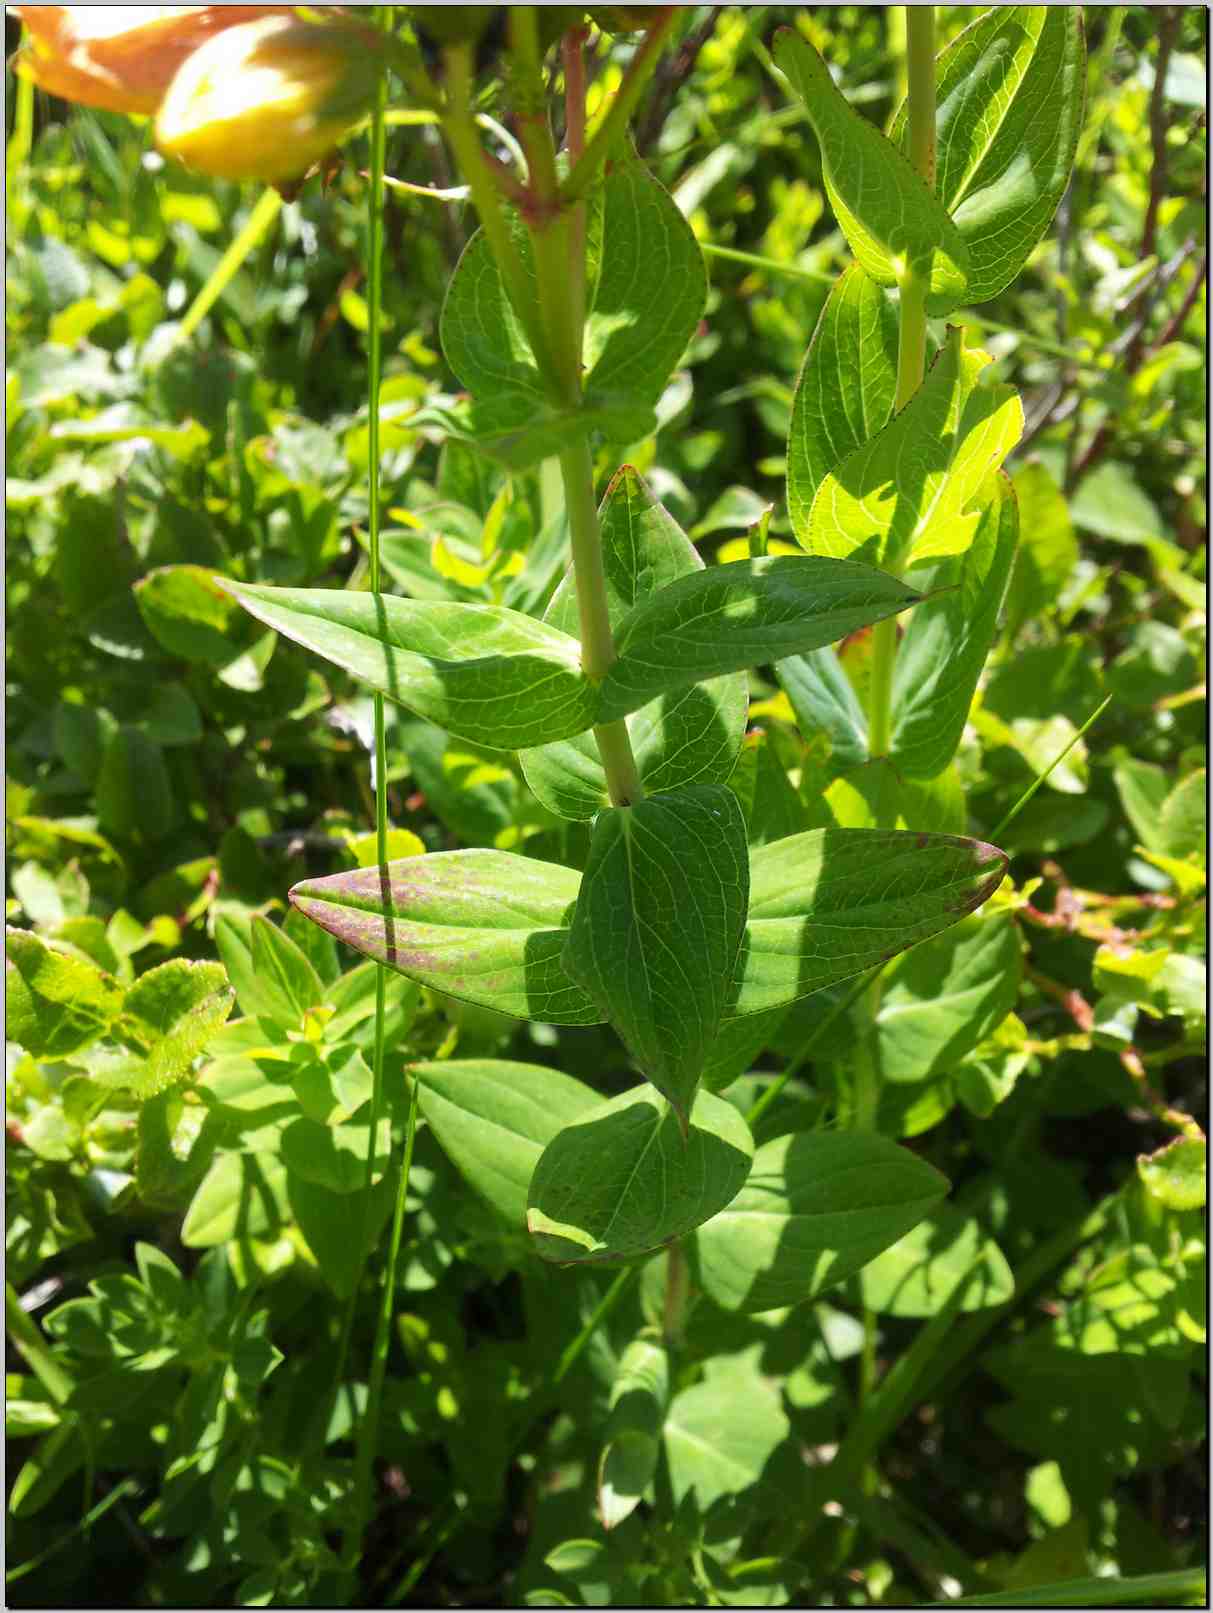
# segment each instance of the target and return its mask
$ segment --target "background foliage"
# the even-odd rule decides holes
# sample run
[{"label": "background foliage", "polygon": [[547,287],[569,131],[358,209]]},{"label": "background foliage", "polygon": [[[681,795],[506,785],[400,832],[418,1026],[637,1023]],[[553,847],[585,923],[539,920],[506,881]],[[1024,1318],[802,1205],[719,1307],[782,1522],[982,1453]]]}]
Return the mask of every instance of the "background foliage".
[{"label": "background foliage", "polygon": [[[662,1301],[652,1263],[565,1372],[554,1373],[611,1280],[541,1267],[463,1185],[440,1061],[507,1057],[576,1074],[608,1096],[631,1082],[617,1042],[604,1028],[520,1026],[395,980],[389,997],[389,1091],[407,1061],[432,1070],[414,1159],[372,1525],[356,1596],[371,1603],[899,1602],[1200,1564],[1204,1545],[1204,1123],[1205,11],[1192,7],[1089,7],[1087,114],[1074,177],[1056,224],[1013,289],[966,318],[1025,397],[1028,431],[1011,459],[1023,534],[1006,616],[958,757],[971,834],[989,837],[1038,772],[1108,703],[1001,838],[1014,861],[993,915],[890,969],[881,1124],[957,1184],[912,1261],[880,1260],[816,1306],[739,1318],[701,1299],[675,1384],[654,1502],[603,1536],[596,1511],[603,1450],[654,1436],[607,1404],[625,1346]],[[379,1246],[393,1187],[385,1167],[365,1217],[355,1189],[390,1141],[356,1122],[368,1094],[373,975],[282,905],[289,884],[372,861],[369,697],[242,614],[208,573],[282,585],[364,586],[367,459],[364,138],[274,218],[199,323],[190,314],[259,198],[163,164],[144,128],[9,93],[8,409],[8,1176],[12,1603],[321,1602],[334,1591],[375,1307],[375,1260],[360,1285],[357,1251]],[[773,503],[772,535],[787,538],[783,448],[807,338],[848,250],[824,205],[817,141],[770,76],[767,42],[791,7],[696,7],[639,115],[636,141],[708,250],[709,312],[658,412],[662,429],[627,454],[711,562],[745,550],[747,528]],[[507,480],[410,422],[458,389],[439,355],[438,310],[469,223],[458,207],[388,191],[383,410],[386,569],[395,588],[421,597],[542,604],[563,562],[549,536],[557,491],[546,473]],[[469,844],[584,860],[587,831],[546,814],[512,765],[388,708],[393,855]],[[838,1113],[831,1072],[857,1034],[837,991],[798,1004],[761,1069],[725,1090],[743,1114],[789,1061],[796,1074],[754,1126],[760,1146]],[[828,744],[796,730],[795,694],[757,688],[739,791],[777,836],[781,777],[867,821]],[[883,125],[900,98],[897,10],[810,7],[806,26],[854,103]],[[821,1515],[814,1471],[909,1361],[917,1374],[886,1430],[878,1472]],[[408,121],[388,129],[388,174],[420,185],[452,183],[433,128]],[[958,1322],[941,1315],[962,1251],[990,1242],[980,1306]],[[593,97],[617,83],[627,39],[600,44]],[[853,688],[864,690],[868,634],[841,652]],[[981,8],[940,7],[945,41]],[[864,1308],[879,1317],[875,1361],[860,1351]]]}]

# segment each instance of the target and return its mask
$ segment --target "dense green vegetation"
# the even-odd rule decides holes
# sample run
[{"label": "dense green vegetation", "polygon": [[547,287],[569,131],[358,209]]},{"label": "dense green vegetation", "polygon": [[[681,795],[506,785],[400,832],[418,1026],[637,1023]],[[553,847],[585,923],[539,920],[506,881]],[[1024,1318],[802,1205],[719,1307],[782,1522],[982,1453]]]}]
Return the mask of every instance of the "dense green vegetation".
[{"label": "dense green vegetation", "polygon": [[[379,282],[367,204],[375,141],[363,128],[292,195],[193,175],[156,152],[149,123],[54,100],[8,72],[7,1406],[10,1605],[916,1605],[1004,1591],[1013,1604],[1168,1605],[1203,1602],[1206,1541],[1205,10],[1193,7],[1078,7],[1063,45],[1075,158],[1014,263],[991,262],[981,227],[954,245],[941,178],[921,388],[899,358],[898,301],[836,222],[855,134],[819,79],[815,46],[852,109],[897,140],[907,74],[903,7],[681,7],[608,182],[654,211],[633,242],[607,217],[602,270],[661,241],[680,267],[645,315],[601,292],[590,351],[639,330],[652,398],[582,388],[609,567],[634,543],[680,610],[629,618],[604,705],[570,671],[559,737],[529,695],[376,702],[372,628],[309,647],[284,589],[341,591],[340,611],[376,610],[373,588],[423,606],[504,607],[574,636],[568,464],[475,422],[461,390],[495,402],[469,286],[476,218],[437,122],[391,79]],[[698,994],[695,1044],[669,978],[643,1013],[611,932],[620,796],[590,737],[668,692],[737,727],[738,748],[691,790],[640,746],[650,890],[687,864],[687,824],[747,873],[718,879],[701,949],[675,960]],[[812,334],[842,343],[853,306],[889,413],[963,368],[995,444],[941,544],[864,524],[923,439],[875,466],[864,503],[821,444],[862,452],[850,369],[802,371]],[[746,1019],[728,993],[745,922],[778,916],[808,878],[780,844],[814,834],[813,855],[868,902],[789,988],[772,962]],[[485,940],[530,870],[527,917],[569,950],[468,956],[389,973],[370,960],[423,942],[384,929],[375,808],[381,782],[396,912],[439,913]],[[880,608],[804,638],[831,572],[819,570],[782,639],[762,579],[868,562]],[[749,576],[756,653],[742,661],[678,635],[690,595]],[[643,45],[601,8],[586,47],[591,124]],[[603,1099],[648,1127],[633,1163],[669,1171],[638,1211],[612,1177]],[[495,32],[478,51],[476,90],[494,151],[525,168]],[[876,846],[901,830],[950,863],[908,903]],[[761,1263],[738,1224],[776,1206],[785,1247]],[[954,476],[964,435],[958,405],[931,428]],[[939,6],[944,49],[987,8]],[[833,1220],[848,1170],[876,1187]],[[560,46],[544,57],[562,130]],[[825,1265],[788,1267],[798,1236]]]}]

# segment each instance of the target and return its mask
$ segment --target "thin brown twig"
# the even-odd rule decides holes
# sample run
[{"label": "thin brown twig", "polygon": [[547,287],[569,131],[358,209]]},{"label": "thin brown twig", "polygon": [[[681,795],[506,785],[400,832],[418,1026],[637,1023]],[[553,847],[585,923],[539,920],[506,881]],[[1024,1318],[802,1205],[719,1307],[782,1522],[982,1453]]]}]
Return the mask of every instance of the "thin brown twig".
[{"label": "thin brown twig", "polygon": [[714,31],[723,6],[713,6],[704,20],[685,37],[678,48],[663,60],[656,71],[645,111],[637,126],[635,139],[638,152],[643,156],[655,144],[663,128],[673,94],[679,85],[689,77],[699,53]]},{"label": "thin brown twig", "polygon": [[1149,192],[1141,242],[1141,257],[1148,257],[1154,254],[1159,210],[1166,193],[1168,170],[1167,152],[1166,81],[1170,58],[1177,38],[1181,17],[1181,8],[1174,6],[1161,7],[1158,22],[1158,53],[1149,106],[1149,121],[1152,149],[1152,161]]}]

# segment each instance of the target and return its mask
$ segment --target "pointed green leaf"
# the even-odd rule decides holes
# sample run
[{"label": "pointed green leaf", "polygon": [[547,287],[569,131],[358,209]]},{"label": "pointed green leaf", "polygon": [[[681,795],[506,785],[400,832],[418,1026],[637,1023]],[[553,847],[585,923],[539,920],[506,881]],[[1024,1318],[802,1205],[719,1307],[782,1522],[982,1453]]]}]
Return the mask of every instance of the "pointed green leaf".
[{"label": "pointed green leaf", "polygon": [[945,314],[966,298],[969,252],[948,212],[898,149],[866,118],[850,106],[835,84],[825,63],[815,49],[791,30],[781,29],[775,38],[774,57],[803,101],[821,148],[823,169],[831,205],[854,254],[865,271],[880,285],[899,284],[907,268],[917,266],[931,277],[928,313]]},{"label": "pointed green leaf", "polygon": [[864,565],[812,556],[782,556],[728,563],[685,576],[638,603],[623,619],[617,634],[619,657],[601,684],[595,722],[607,722],[631,713],[660,694],[707,678],[776,661],[826,645],[916,603],[919,596],[896,579]]},{"label": "pointed green leaf", "polygon": [[963,329],[953,328],[922,386],[878,436],[854,452],[819,485],[803,545],[816,555],[856,556],[896,571],[920,561],[965,553],[972,542],[983,507],[978,496],[1023,433],[1023,410],[1017,392],[1006,384],[981,384],[981,373],[991,361],[980,349],[966,350]]},{"label": "pointed green leaf", "polygon": [[[995,297],[1016,279],[1037,242],[1046,232],[1067,185],[1084,114],[1085,62],[1081,6],[992,6],[950,43],[937,60],[937,148],[936,195],[951,215],[969,253],[969,281],[964,300],[975,305]],[[896,117],[889,138],[907,150],[906,113],[904,105]]]},{"label": "pointed green leaf", "polygon": [[706,1294],[723,1308],[754,1313],[807,1300],[845,1279],[910,1230],[948,1191],[947,1179],[913,1154],[874,1133],[832,1132],[779,1137],[758,1150],[746,1185],[728,1207],[699,1229],[697,1236],[699,1275]]},{"label": "pointed green leaf", "polygon": [[286,1167],[275,1153],[239,1153],[219,1152],[192,1201],[181,1230],[181,1241],[189,1248],[209,1248],[236,1238],[272,1235],[288,1216]]},{"label": "pointed green leaf", "polygon": [[[544,407],[548,397],[525,330],[506,292],[484,230],[477,230],[464,248],[447,289],[440,320],[440,340],[448,363],[464,387],[481,401],[505,397],[517,405],[520,423],[526,417],[521,412],[528,402],[532,410]],[[511,232],[522,269],[535,293],[535,272],[529,238],[521,227]]]},{"label": "pointed green leaf", "polygon": [[869,754],[867,716],[852,684],[834,648],[826,647],[781,661],[775,666],[776,678],[787,695],[802,734],[806,739],[823,732],[830,741],[830,767],[832,772],[843,772],[866,762]]},{"label": "pointed green leaf", "polygon": [[610,810],[598,817],[564,956],[566,967],[609,1018],[646,1074],[685,1117],[718,1027],[745,923],[749,883],[745,825],[737,799],[725,785],[700,785],[646,799],[634,807]]},{"label": "pointed green leaf", "polygon": [[892,761],[900,772],[910,777],[933,777],[947,767],[958,748],[977,683],[997,630],[999,616],[1015,556],[1018,533],[1018,511],[1011,481],[1000,471],[981,496],[984,507],[968,552],[941,562],[926,575],[916,569],[914,581],[928,597],[911,615],[894,669]]},{"label": "pointed green leaf", "polygon": [[88,1046],[107,1031],[122,1009],[123,991],[118,982],[81,957],[54,950],[31,932],[6,928],[6,1036],[36,1058],[63,1058]]},{"label": "pointed green leaf", "polygon": [[1014,1296],[1015,1278],[998,1244],[984,1232],[976,1219],[949,1205],[930,1213],[910,1231],[864,1266],[855,1281],[863,1306],[880,1314],[927,1319],[940,1311],[960,1282],[965,1286],[959,1310],[970,1312],[1002,1304]]},{"label": "pointed green leaf", "polygon": [[803,545],[815,492],[828,474],[887,425],[895,403],[898,353],[898,324],[896,304],[858,265],[850,265],[837,280],[820,315],[797,382],[788,439],[787,500],[794,531]]},{"label": "pointed green leaf", "polygon": [[609,1424],[598,1472],[598,1504],[604,1528],[613,1528],[632,1513],[652,1481],[660,1452],[660,1438],[669,1400],[669,1359],[667,1350],[658,1340],[642,1336],[633,1340],[622,1353],[611,1390]]},{"label": "pointed green leaf", "polygon": [[[632,713],[627,722],[633,751],[647,793],[661,793],[687,784],[724,782],[733,770],[743,734],[748,697],[748,678],[737,672],[660,698]],[[685,534],[630,466],[623,466],[609,485],[600,510],[607,608],[614,629],[637,603],[680,577],[703,570],[703,562]],[[519,757],[528,783],[543,804],[565,818],[590,818],[611,804],[597,745],[590,732],[524,753]],[[579,631],[575,581],[570,571],[561,582],[544,616],[545,623],[575,636]]]},{"label": "pointed green leaf", "polygon": [[581,670],[579,641],[517,612],[497,606],[425,602],[337,590],[278,589],[225,581],[225,585],[247,610],[291,639],[343,668],[372,688],[465,739],[494,749],[510,750],[578,734],[596,722],[594,689]]},{"label": "pointed green leaf", "polygon": [[706,269],[698,242],[675,202],[641,162],[631,159],[615,164],[603,185],[603,253],[597,286],[587,324],[584,356],[586,402],[592,407],[618,398],[655,406],[703,315],[707,294]]},{"label": "pointed green leaf", "polygon": [[696,1098],[685,1135],[676,1111],[647,1084],[601,1104],[559,1132],[538,1160],[528,1193],[527,1225],[540,1256],[561,1263],[633,1259],[683,1236],[727,1205],[740,1190],[750,1169],[754,1146],[747,1127],[735,1107],[703,1092]]},{"label": "pointed green leaf", "polygon": [[513,1227],[521,1231],[526,1216],[528,1187],[541,1154],[558,1133],[601,1104],[601,1096],[576,1079],[546,1067],[496,1059],[454,1060],[413,1064],[411,1074],[419,1083],[419,1107],[438,1141],[464,1178]]},{"label": "pointed green leaf", "polygon": [[403,859],[386,865],[386,884],[378,868],[356,870],[299,883],[289,893],[294,907],[349,946],[440,992],[516,1017],[560,1024],[595,1024],[603,1016],[565,970],[561,958],[581,877],[574,871],[507,852],[471,849]]},{"label": "pointed green leaf", "polygon": [[[338,1195],[358,1193],[364,1190],[368,1157],[371,1151],[371,1131],[368,1109],[364,1109],[356,1119],[332,1127],[305,1117],[297,1118],[284,1128],[281,1138],[281,1158],[294,1177]],[[380,1121],[375,1143],[374,1180],[381,1178],[389,1163],[391,1144],[391,1125],[388,1116]]]},{"label": "pointed green leaf", "polygon": [[255,914],[251,919],[250,954],[251,966],[267,1005],[270,1019],[285,1030],[297,1030],[308,1009],[320,1003],[324,997],[324,988],[313,966],[302,950],[289,937],[260,914]]},{"label": "pointed green leaf", "polygon": [[729,1000],[730,1018],[777,1008],[873,966],[951,926],[989,898],[1005,876],[1006,857],[994,847],[966,838],[924,833],[855,829],[820,829],[779,840],[752,853],[749,917]]}]

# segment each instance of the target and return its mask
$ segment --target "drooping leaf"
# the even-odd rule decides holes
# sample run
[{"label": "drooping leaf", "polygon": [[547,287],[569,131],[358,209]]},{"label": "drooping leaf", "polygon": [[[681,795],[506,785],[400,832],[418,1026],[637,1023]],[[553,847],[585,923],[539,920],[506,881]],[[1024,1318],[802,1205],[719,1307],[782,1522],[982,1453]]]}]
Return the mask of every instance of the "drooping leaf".
[{"label": "drooping leaf", "polygon": [[658,1340],[642,1336],[632,1340],[623,1353],[611,1390],[609,1424],[598,1471],[598,1505],[604,1528],[611,1529],[632,1513],[652,1481],[659,1459],[661,1434],[669,1401],[669,1359],[667,1349]]},{"label": "drooping leaf", "polygon": [[615,1026],[646,1074],[685,1117],[721,1019],[746,917],[749,880],[745,826],[736,796],[725,785],[695,785],[598,816],[564,956],[565,966]]},{"label": "drooping leaf", "polygon": [[224,585],[246,609],[287,637],[340,666],[372,688],[465,739],[503,751],[571,736],[591,726],[596,719],[594,688],[581,671],[579,641],[521,614],[497,606],[425,602],[337,590],[276,589],[224,581]]},{"label": "drooping leaf", "polygon": [[947,1181],[927,1163],[875,1133],[831,1132],[782,1136],[758,1149],[747,1184],[728,1206],[697,1232],[698,1266],[704,1292],[725,1309],[759,1312],[807,1300],[845,1279],[910,1230],[947,1191]]},{"label": "drooping leaf", "polygon": [[896,392],[898,329],[896,305],[859,265],[851,265],[835,283],[819,318],[797,382],[788,437],[787,464],[787,500],[794,531],[803,546],[815,492],[828,474],[884,428],[892,414]]},{"label": "drooping leaf", "polygon": [[730,1018],[777,1008],[871,967],[954,924],[986,900],[1001,882],[1007,865],[1003,854],[990,845],[960,837],[901,831],[826,829],[808,831],[755,850],[751,855],[749,916],[729,1002]]},{"label": "drooping leaf", "polygon": [[754,1146],[745,1122],[733,1106],[705,1092],[696,1097],[685,1134],[676,1111],[650,1086],[643,1085],[598,1105],[562,1129],[544,1149],[530,1182],[526,1224],[540,1256],[561,1263],[627,1260],[643,1255],[688,1233],[728,1204],[746,1182]]},{"label": "drooping leaf", "polygon": [[[964,299],[973,305],[991,300],[1015,280],[1052,219],[1068,181],[1084,114],[1085,60],[1081,6],[993,6],[953,40],[937,59],[937,148],[936,195],[951,215],[968,251],[969,280]],[[906,108],[901,107],[889,135],[906,152],[908,139]]]},{"label": "drooping leaf", "polygon": [[601,1103],[600,1095],[576,1079],[546,1067],[493,1059],[456,1059],[412,1065],[410,1074],[420,1083],[419,1106],[438,1141],[465,1179],[513,1228],[521,1230],[525,1221],[529,1183],[543,1150],[565,1126],[572,1125]]},{"label": "drooping leaf", "polygon": [[1010,478],[999,472],[979,497],[984,506],[969,550],[932,567],[928,576],[916,569],[913,581],[928,596],[910,617],[894,668],[892,761],[900,771],[911,778],[932,778],[948,766],[959,745],[976,686],[997,630],[999,615],[1016,551],[1019,517]]},{"label": "drooping leaf", "polygon": [[[661,697],[631,714],[627,725],[641,779],[648,793],[660,793],[689,784],[724,782],[732,772],[743,733],[749,680],[740,672]],[[614,629],[632,608],[676,579],[703,570],[703,562],[685,534],[631,467],[623,466],[609,485],[600,510],[607,610]],[[610,804],[598,748],[591,732],[523,753],[520,759],[527,782],[544,805],[564,817],[587,819]],[[572,636],[579,633],[575,579],[570,572],[556,590],[543,621]]]},{"label": "drooping leaf", "polygon": [[405,859],[386,865],[386,881],[378,868],[354,870],[297,884],[289,893],[293,906],[346,944],[441,992],[512,1016],[558,1024],[592,1024],[603,1016],[565,970],[561,958],[581,877],[574,871],[510,853],[475,848]]},{"label": "drooping leaf", "polygon": [[929,280],[928,313],[946,314],[966,298],[969,252],[948,212],[903,155],[874,124],[848,104],[817,51],[791,29],[781,29],[775,38],[774,57],[805,105],[821,148],[823,169],[831,205],[855,256],[865,271],[880,285],[899,285],[910,267]]},{"label": "drooping leaf", "polygon": [[819,484],[803,542],[813,555],[855,556],[898,572],[917,562],[963,554],[972,543],[984,506],[980,495],[1023,431],[1023,409],[1015,388],[1002,384],[981,384],[981,372],[991,361],[981,349],[965,349],[963,328],[953,328],[921,387],[881,433],[854,452]]},{"label": "drooping leaf", "polygon": [[821,647],[916,603],[919,596],[896,579],[863,564],[796,555],[735,562],[685,576],[638,603],[623,619],[617,634],[619,657],[600,686],[597,723],[624,717],[658,695],[704,679],[776,661]]}]

